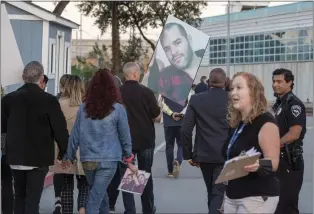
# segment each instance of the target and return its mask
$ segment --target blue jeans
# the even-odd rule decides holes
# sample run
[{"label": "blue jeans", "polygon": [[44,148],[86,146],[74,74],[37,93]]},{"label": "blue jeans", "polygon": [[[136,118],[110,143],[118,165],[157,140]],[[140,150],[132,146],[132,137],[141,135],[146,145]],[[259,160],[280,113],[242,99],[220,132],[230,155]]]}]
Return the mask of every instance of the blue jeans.
[{"label": "blue jeans", "polygon": [[108,186],[110,183],[115,173],[117,168],[118,162],[100,162],[102,163],[97,163],[97,166],[95,170],[90,170],[84,169],[84,172],[86,176],[87,181],[90,187],[90,193],[88,199],[88,201],[86,207],[86,214],[109,214],[109,204],[107,190]]},{"label": "blue jeans", "polygon": [[[153,188],[153,184],[152,173],[149,178],[145,188],[141,196],[142,208],[142,213],[145,214],[154,214],[155,212],[154,197]],[[137,156],[138,164],[138,169],[141,170],[151,173],[152,166],[153,164],[154,148],[150,148],[152,149],[139,150],[133,151],[133,154]],[[136,214],[134,195],[130,193],[124,192],[122,192],[124,206],[125,210],[124,214]],[[126,170],[126,166],[122,164],[120,165],[122,166],[120,171],[122,176],[123,176]]]},{"label": "blue jeans", "polygon": [[166,144],[166,155],[167,163],[168,173],[172,173],[173,171],[174,151],[175,142],[177,143],[177,147],[178,147],[177,151],[177,155],[176,159],[179,163],[181,165],[183,158],[182,150],[181,137],[181,126],[171,126],[169,127],[164,127],[165,138]]}]

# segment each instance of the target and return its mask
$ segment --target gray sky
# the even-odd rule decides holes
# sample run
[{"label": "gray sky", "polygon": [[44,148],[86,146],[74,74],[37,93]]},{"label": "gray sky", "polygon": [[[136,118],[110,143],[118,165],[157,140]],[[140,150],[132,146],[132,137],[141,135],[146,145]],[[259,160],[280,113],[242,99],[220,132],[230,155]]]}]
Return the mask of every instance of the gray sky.
[{"label": "gray sky", "polygon": [[[98,35],[102,39],[111,39],[110,31],[106,32],[105,34],[101,36],[101,33],[97,26],[94,25],[95,19],[91,17],[87,17],[83,16],[82,19],[82,26],[83,31],[82,36],[83,39],[97,39]],[[207,8],[202,11],[201,17],[208,17],[213,16],[222,15],[226,13],[226,8],[227,2],[210,2]],[[76,6],[75,7],[76,2],[70,2],[63,13],[62,16],[77,23],[80,23],[80,13]],[[150,29],[146,31],[147,37],[151,39],[157,40],[162,29],[163,28],[157,29]],[[34,3],[51,11],[53,10],[54,6],[53,2],[49,1],[43,2],[34,2]],[[292,2],[281,2],[267,1],[270,2],[270,6],[275,6],[290,3]],[[129,34],[128,33],[120,35],[121,39],[128,39]],[[77,35],[79,39],[79,34],[73,33],[71,38],[76,38]]]}]

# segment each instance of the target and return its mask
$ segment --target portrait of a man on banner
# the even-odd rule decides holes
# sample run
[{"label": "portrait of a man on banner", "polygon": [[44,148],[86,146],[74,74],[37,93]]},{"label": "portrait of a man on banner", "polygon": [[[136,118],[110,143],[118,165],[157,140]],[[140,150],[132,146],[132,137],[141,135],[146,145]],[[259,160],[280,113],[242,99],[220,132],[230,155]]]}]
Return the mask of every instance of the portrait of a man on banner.
[{"label": "portrait of a man on banner", "polygon": [[156,93],[160,94],[164,97],[169,99],[183,106],[185,105],[189,93],[208,44],[209,36],[195,28],[172,16],[169,16],[160,36],[156,49],[147,72],[142,83],[151,89]]}]

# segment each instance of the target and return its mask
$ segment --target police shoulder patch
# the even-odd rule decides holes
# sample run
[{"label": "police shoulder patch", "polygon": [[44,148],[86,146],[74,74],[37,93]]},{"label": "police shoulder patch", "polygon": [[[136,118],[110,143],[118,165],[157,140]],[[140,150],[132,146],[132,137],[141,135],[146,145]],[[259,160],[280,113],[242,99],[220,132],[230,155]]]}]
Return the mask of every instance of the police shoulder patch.
[{"label": "police shoulder patch", "polygon": [[301,113],[302,111],[301,106],[297,105],[293,105],[291,108],[291,111],[294,117],[298,117]]}]

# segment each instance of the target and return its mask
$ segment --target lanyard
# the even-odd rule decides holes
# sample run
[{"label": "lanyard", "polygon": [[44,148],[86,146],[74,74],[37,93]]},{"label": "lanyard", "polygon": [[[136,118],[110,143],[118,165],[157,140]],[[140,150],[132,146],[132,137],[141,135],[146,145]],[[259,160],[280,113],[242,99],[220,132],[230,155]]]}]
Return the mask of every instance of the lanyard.
[{"label": "lanyard", "polygon": [[234,144],[236,140],[242,132],[245,126],[245,124],[243,123],[240,128],[239,130],[239,124],[238,126],[234,133],[233,134],[233,135],[230,141],[229,140],[229,144],[227,150],[227,160],[229,160],[229,157],[231,148]]}]

